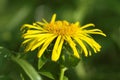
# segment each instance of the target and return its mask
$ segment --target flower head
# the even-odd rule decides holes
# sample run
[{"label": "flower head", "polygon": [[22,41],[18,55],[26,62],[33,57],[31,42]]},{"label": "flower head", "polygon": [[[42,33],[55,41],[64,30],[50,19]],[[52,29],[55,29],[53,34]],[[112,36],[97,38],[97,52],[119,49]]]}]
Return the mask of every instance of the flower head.
[{"label": "flower head", "polygon": [[25,39],[23,43],[21,44],[27,44],[25,51],[32,51],[36,49],[37,48],[39,48],[38,55],[39,59],[43,54],[44,52],[50,44],[54,41],[55,41],[54,46],[52,51],[52,55],[51,57],[53,61],[57,61],[59,59],[62,49],[64,42],[67,42],[71,48],[73,52],[73,55],[77,57],[78,58],[80,58],[80,55],[77,50],[76,44],[78,44],[81,48],[85,55],[86,56],[87,56],[92,53],[91,52],[86,46],[85,44],[89,45],[93,50],[96,54],[99,50],[100,51],[101,46],[89,35],[92,34],[97,34],[101,35],[106,36],[100,29],[89,29],[91,30],[85,29],[92,26],[94,27],[95,25],[91,23],[89,24],[83,25],[85,26],[80,26],[79,22],[73,23],[68,23],[70,22],[63,20],[65,21],[55,21],[56,17],[56,15],[55,13],[52,17],[51,21],[49,23],[45,20],[43,18],[43,22],[37,22],[32,24],[34,25],[27,24],[23,25],[21,29],[22,30],[24,31],[24,28],[27,28],[26,32],[24,32],[23,37]]}]

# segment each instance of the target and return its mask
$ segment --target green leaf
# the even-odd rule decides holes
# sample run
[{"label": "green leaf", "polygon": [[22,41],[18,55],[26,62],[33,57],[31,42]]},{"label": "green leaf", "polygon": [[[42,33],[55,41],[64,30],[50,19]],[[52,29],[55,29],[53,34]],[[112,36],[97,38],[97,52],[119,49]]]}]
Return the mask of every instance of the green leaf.
[{"label": "green leaf", "polygon": [[44,66],[47,61],[48,60],[44,57],[42,57],[38,59],[38,69],[40,69]]},{"label": "green leaf", "polygon": [[10,58],[11,56],[10,51],[5,48],[1,46],[0,47],[0,74],[3,74],[9,71],[7,70],[10,69],[9,66],[10,62],[11,64]]},{"label": "green leaf", "polygon": [[79,63],[80,59],[79,59],[74,56],[72,50],[68,47],[70,46],[65,46],[63,49],[62,54],[60,58],[60,62],[59,63],[64,66],[68,68],[74,67]]},{"label": "green leaf", "polygon": [[42,80],[40,76],[37,72],[33,67],[32,65],[31,65],[26,61],[22,59],[18,58],[17,58],[13,56],[12,59],[14,61],[19,64],[30,78],[32,80]]},{"label": "green leaf", "polygon": [[57,63],[50,60],[48,60],[44,66],[39,70],[39,73],[45,77],[46,78],[48,78],[48,80],[50,79],[51,80],[51,79],[56,80],[58,80],[59,75],[60,71],[59,63],[58,65]]},{"label": "green leaf", "polygon": [[50,72],[44,71],[39,72],[40,74],[49,78],[55,80],[54,75]]},{"label": "green leaf", "polygon": [[64,76],[63,80],[69,80],[68,77]]}]

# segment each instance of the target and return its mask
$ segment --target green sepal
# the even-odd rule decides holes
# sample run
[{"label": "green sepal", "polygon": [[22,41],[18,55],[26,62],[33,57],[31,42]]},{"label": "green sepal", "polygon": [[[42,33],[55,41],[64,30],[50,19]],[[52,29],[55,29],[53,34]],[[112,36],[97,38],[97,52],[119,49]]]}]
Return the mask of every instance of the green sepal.
[{"label": "green sepal", "polygon": [[79,62],[81,60],[73,55],[73,51],[68,47],[66,48],[65,46],[62,51],[62,53],[59,61],[60,65],[62,65],[68,68],[70,68],[75,67]]}]

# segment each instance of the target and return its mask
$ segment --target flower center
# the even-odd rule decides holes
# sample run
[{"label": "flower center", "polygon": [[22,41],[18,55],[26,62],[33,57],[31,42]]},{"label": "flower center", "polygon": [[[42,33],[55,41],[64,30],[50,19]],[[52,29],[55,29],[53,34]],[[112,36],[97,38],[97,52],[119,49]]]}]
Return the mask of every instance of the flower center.
[{"label": "flower center", "polygon": [[65,36],[63,35],[69,35],[70,36],[75,35],[78,29],[78,26],[72,23],[71,24],[66,21],[57,21],[53,23],[51,23],[46,25],[46,29],[51,33],[55,33],[54,34]]}]

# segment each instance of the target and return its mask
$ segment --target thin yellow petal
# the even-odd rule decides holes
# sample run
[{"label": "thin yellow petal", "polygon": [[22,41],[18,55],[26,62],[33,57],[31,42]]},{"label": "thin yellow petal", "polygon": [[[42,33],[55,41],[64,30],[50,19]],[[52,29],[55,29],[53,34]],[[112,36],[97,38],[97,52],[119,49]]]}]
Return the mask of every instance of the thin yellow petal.
[{"label": "thin yellow petal", "polygon": [[28,28],[31,29],[29,28],[37,29],[41,29],[41,27],[37,27],[29,24],[24,24],[21,28],[20,30],[22,31],[24,28]]},{"label": "thin yellow petal", "polygon": [[102,30],[98,29],[91,29],[89,30],[85,30],[83,31],[94,32],[102,32]]},{"label": "thin yellow petal", "polygon": [[49,24],[48,23],[45,19],[41,19],[43,20],[45,24]]},{"label": "thin yellow petal", "polygon": [[33,27],[34,26],[39,28],[39,30],[44,30],[44,28],[42,27],[40,27],[42,26],[37,23],[33,23]]},{"label": "thin yellow petal", "polygon": [[22,44],[23,45],[30,41],[32,39],[27,39],[23,41]]},{"label": "thin yellow petal", "polygon": [[37,42],[39,43],[34,44],[32,48],[31,47],[31,51],[35,50],[36,48],[41,46],[46,40],[47,39],[42,39],[44,40]]},{"label": "thin yellow petal", "polygon": [[41,33],[41,31],[39,30],[29,30],[25,33],[28,34],[34,34]]},{"label": "thin yellow petal", "polygon": [[94,27],[95,25],[91,23],[89,24],[87,24],[81,27],[81,29],[82,29],[92,26]]},{"label": "thin yellow petal", "polygon": [[88,52],[86,47],[84,43],[79,39],[75,37],[76,38],[74,38],[81,47],[83,50],[85,54],[85,56],[88,56]]},{"label": "thin yellow petal", "polygon": [[[62,38],[59,45],[58,50],[58,56],[59,54],[60,55],[62,48],[64,41],[64,39]],[[61,56],[59,56],[59,57],[60,57]]]},{"label": "thin yellow petal", "polygon": [[35,38],[41,36],[40,34],[34,35],[25,35],[24,33],[23,37],[24,39],[31,38]]},{"label": "thin yellow petal", "polygon": [[29,35],[25,34],[23,36],[24,39],[31,38],[38,38],[39,39],[43,38],[54,35],[52,34],[33,34]]},{"label": "thin yellow petal", "polygon": [[44,52],[45,50],[54,39],[55,39],[56,35],[52,36],[51,38],[47,39],[45,43],[44,43],[42,47],[39,51],[38,54],[38,58],[40,58]]},{"label": "thin yellow petal", "polygon": [[55,35],[53,34],[42,34],[38,37],[38,41],[40,41],[45,38],[48,39],[50,38],[48,37],[53,37]]},{"label": "thin yellow petal", "polygon": [[65,36],[65,38],[67,41],[67,43],[68,41],[70,45],[76,46],[76,45],[72,40],[70,37],[71,36]]},{"label": "thin yellow petal", "polygon": [[90,31],[86,32],[86,33],[93,34],[97,34],[105,36],[107,35],[101,32],[88,32]]},{"label": "thin yellow petal", "polygon": [[61,36],[58,36],[53,49],[52,56],[53,58],[55,53],[56,55],[57,53],[57,49],[60,42]]},{"label": "thin yellow petal", "polygon": [[39,36],[41,37],[36,40],[39,41],[35,44],[34,45],[31,49],[31,51],[35,50],[36,48],[40,46],[44,43],[46,42],[44,41],[46,41],[54,35],[49,35],[45,34],[47,35]]},{"label": "thin yellow petal", "polygon": [[47,23],[40,22],[35,22],[38,24],[43,26]]},{"label": "thin yellow petal", "polygon": [[68,42],[74,53],[74,56],[78,57],[76,58],[80,58],[80,57],[77,50],[75,46],[75,44],[69,36],[67,36],[65,37],[67,42]]},{"label": "thin yellow petal", "polygon": [[80,39],[85,41],[89,46],[90,44],[90,46],[94,51],[96,54],[98,50],[99,52],[101,47],[94,39],[84,36],[83,36],[81,37],[80,38]]},{"label": "thin yellow petal", "polygon": [[56,18],[56,14],[53,14],[52,19],[51,17],[51,22],[49,23],[54,23]]},{"label": "thin yellow petal", "polygon": [[58,53],[58,49],[61,38],[61,36],[58,36],[53,49],[52,54],[52,60],[55,61],[59,58],[60,55]]},{"label": "thin yellow petal", "polygon": [[34,40],[30,42],[25,49],[26,52],[30,50],[36,42],[36,40]]}]

